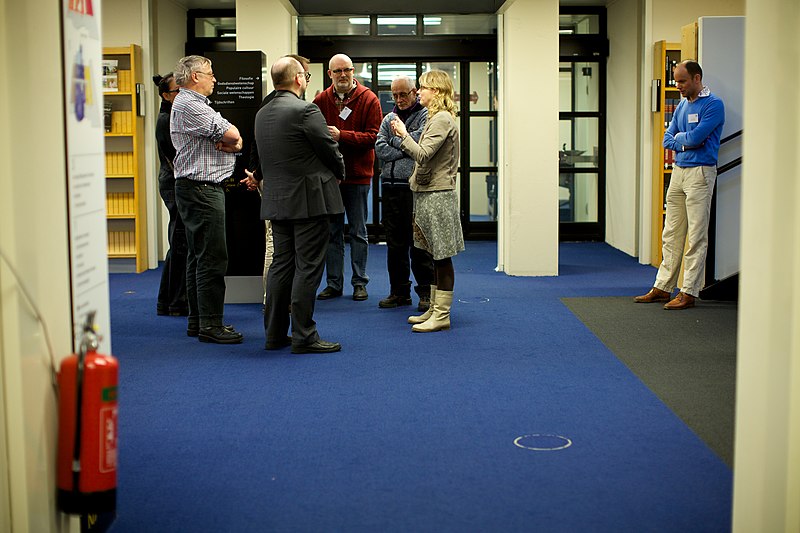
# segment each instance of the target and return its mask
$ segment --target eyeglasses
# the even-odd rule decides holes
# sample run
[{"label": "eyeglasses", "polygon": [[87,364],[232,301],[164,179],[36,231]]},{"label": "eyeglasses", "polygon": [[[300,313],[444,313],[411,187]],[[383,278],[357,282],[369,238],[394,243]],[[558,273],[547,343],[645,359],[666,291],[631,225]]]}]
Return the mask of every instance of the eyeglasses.
[{"label": "eyeglasses", "polygon": [[165,91],[167,93],[177,93],[181,90],[176,88],[177,89]]},{"label": "eyeglasses", "polygon": [[207,73],[207,72],[200,71],[196,71],[197,74],[203,74],[212,78],[214,78],[215,77],[213,71]]},{"label": "eyeglasses", "polygon": [[310,80],[312,76],[311,72],[304,72],[305,78],[305,79],[307,82],[310,81]]},{"label": "eyeglasses", "polygon": [[413,91],[406,92],[392,93],[392,98],[396,101],[399,99],[404,99],[411,95],[413,95],[414,89],[411,90]]},{"label": "eyeglasses", "polygon": [[349,67],[347,68],[343,68],[331,70],[332,73],[336,75],[340,75],[344,73],[346,74],[355,71],[354,67]]}]

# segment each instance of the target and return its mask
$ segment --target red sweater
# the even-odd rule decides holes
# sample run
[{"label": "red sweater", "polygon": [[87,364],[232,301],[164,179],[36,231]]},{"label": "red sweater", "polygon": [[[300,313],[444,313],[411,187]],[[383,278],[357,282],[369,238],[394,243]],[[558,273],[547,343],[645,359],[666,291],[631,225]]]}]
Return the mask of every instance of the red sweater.
[{"label": "red sweater", "polygon": [[374,92],[356,81],[356,86],[349,99],[345,99],[345,106],[352,112],[343,120],[336,104],[336,97],[333,84],[316,96],[313,102],[320,108],[328,125],[337,127],[340,131],[339,148],[344,160],[346,180],[342,184],[370,184],[374,173],[374,148],[382,120],[382,113],[378,97]]}]

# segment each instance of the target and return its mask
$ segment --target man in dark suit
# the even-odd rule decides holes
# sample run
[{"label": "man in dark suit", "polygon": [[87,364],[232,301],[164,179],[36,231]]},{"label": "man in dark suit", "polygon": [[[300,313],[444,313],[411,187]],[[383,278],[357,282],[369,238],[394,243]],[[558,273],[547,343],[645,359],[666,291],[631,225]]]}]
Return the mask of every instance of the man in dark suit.
[{"label": "man in dark suit", "polygon": [[[339,351],[342,345],[320,339],[313,317],[316,293],[322,278],[329,236],[329,216],[344,213],[344,208],[338,184],[345,176],[345,166],[337,144],[330,135],[324,117],[317,106],[301,99],[308,83],[303,66],[295,58],[284,57],[277,60],[270,70],[276,96],[256,114],[255,138],[260,156],[263,185],[261,217],[272,222],[274,245],[274,257],[268,276],[265,316],[266,349],[277,349],[291,345],[293,353],[322,353]],[[286,336],[290,323],[289,305],[291,304],[291,338]]]}]

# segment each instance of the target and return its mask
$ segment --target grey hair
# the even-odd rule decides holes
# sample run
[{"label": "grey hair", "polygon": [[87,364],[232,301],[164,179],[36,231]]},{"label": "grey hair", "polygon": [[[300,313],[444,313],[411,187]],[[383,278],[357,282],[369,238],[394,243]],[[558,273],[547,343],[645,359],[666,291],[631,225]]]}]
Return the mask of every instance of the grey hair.
[{"label": "grey hair", "polygon": [[391,81],[401,81],[405,82],[406,86],[410,88],[411,89],[416,89],[416,83],[414,79],[408,76],[404,75],[398,75]]},{"label": "grey hair", "polygon": [[179,86],[185,86],[191,78],[192,73],[201,71],[202,68],[206,66],[211,67],[211,60],[205,57],[197,55],[191,55],[181,58],[178,62],[174,71],[175,82]]}]

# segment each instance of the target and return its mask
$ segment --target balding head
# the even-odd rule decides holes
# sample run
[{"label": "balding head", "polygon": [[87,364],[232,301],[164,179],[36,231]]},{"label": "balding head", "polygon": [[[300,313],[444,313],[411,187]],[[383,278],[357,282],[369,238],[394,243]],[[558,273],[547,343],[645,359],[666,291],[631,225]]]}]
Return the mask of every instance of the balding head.
[{"label": "balding head", "polygon": [[346,54],[336,54],[330,59],[329,64],[328,74],[332,81],[335,89],[339,93],[348,93],[354,86],[354,70],[352,61]]},{"label": "balding head", "polygon": [[[270,72],[273,84],[276,90],[293,90],[297,83],[297,74],[304,74],[304,69],[300,62],[292,57],[285,56],[278,59],[273,65]],[[305,79],[303,75],[303,80]]]}]

